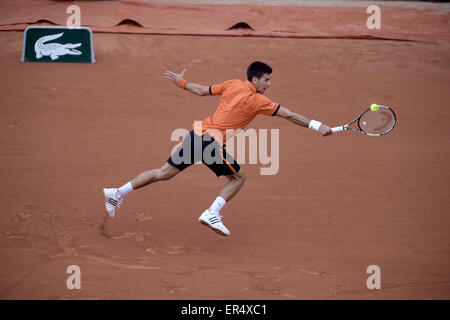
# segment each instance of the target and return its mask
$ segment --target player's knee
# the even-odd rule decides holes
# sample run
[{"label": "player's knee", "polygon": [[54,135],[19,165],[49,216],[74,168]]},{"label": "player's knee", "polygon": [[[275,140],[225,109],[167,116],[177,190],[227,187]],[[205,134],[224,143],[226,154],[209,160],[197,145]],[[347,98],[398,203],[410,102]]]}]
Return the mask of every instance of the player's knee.
[{"label": "player's knee", "polygon": [[159,180],[168,180],[175,176],[179,171],[178,169],[168,164],[165,164],[164,166],[159,169],[158,174]]},{"label": "player's knee", "polygon": [[167,170],[166,170],[162,168],[161,167],[158,171],[157,176],[158,180],[168,180],[172,177]]},{"label": "player's knee", "polygon": [[246,179],[246,174],[241,170],[236,174],[236,178],[243,182],[244,183]]}]

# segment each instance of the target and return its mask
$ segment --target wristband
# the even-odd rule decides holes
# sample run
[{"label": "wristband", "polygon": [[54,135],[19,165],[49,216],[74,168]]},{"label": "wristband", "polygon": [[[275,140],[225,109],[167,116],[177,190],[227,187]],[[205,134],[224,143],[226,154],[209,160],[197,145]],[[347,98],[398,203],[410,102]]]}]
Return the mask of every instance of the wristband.
[{"label": "wristband", "polygon": [[185,89],[186,81],[182,78],[180,78],[177,82],[177,84],[180,88]]},{"label": "wristband", "polygon": [[322,123],[318,121],[315,120],[311,120],[308,127],[316,131],[318,131]]}]

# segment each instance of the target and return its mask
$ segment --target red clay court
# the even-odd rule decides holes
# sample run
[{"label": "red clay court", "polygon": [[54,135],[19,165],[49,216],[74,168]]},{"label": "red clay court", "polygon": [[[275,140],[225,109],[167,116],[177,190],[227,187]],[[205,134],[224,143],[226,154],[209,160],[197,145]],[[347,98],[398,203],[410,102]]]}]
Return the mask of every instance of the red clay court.
[{"label": "red clay court", "polygon": [[[144,1],[88,2],[43,1],[0,2],[0,138],[1,195],[0,236],[0,299],[450,299],[449,138],[450,102],[450,17],[448,4],[402,8],[382,5],[382,29],[368,31],[366,7],[258,6],[152,3]],[[346,131],[327,138],[276,117],[258,116],[249,127],[280,130],[280,169],[276,175],[260,175],[260,165],[242,165],[248,178],[241,192],[221,211],[232,237],[220,237],[196,221],[213,200],[226,178],[217,178],[204,166],[193,166],[167,182],[152,185],[128,195],[115,218],[99,229],[105,209],[101,188],[120,185],[144,170],[162,166],[176,143],[169,140],[175,128],[191,128],[193,120],[201,120],[215,112],[219,97],[198,97],[180,90],[163,77],[166,70],[178,72],[187,67],[186,80],[209,85],[232,79],[244,79],[247,65],[256,59],[269,63],[273,67],[272,86],[265,95],[292,110],[333,127],[346,123],[374,102],[394,107],[398,118],[397,126],[387,136],[373,137]],[[23,30],[29,25],[64,25],[67,18],[65,7],[77,3],[82,11],[82,24],[94,31],[95,64],[57,63],[21,63]],[[372,264],[381,267],[381,290],[368,290],[366,268]],[[78,265],[81,269],[81,290],[67,290],[67,266]]]}]

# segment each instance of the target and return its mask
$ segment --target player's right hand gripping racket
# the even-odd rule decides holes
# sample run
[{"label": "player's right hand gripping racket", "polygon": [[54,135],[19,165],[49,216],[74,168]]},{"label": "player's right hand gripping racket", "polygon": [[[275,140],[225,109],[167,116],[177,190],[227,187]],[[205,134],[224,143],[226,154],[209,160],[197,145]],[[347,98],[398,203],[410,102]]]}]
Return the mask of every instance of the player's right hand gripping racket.
[{"label": "player's right hand gripping racket", "polygon": [[361,132],[367,135],[372,136],[379,136],[384,135],[390,132],[394,127],[396,123],[396,116],[392,108],[388,107],[388,106],[372,104],[369,108],[360,114],[357,118],[345,125],[341,126],[335,127],[331,129],[333,133],[345,130],[352,130],[357,132]]}]

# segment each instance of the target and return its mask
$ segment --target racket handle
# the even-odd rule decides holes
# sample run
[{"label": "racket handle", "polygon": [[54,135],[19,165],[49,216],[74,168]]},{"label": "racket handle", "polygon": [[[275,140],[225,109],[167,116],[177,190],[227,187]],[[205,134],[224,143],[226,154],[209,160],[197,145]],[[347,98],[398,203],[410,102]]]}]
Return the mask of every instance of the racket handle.
[{"label": "racket handle", "polygon": [[344,130],[344,126],[338,126],[340,127],[335,127],[330,130],[334,133],[335,132],[343,131]]}]

